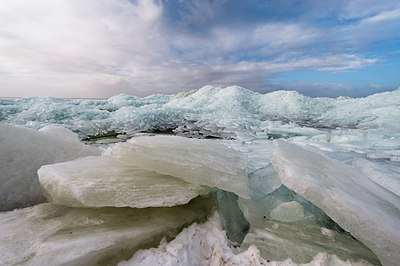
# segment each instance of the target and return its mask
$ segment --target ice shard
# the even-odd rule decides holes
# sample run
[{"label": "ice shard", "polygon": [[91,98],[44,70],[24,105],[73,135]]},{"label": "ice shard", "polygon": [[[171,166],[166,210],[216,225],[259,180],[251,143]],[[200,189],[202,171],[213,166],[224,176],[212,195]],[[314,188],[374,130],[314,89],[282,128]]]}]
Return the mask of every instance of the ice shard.
[{"label": "ice shard", "polygon": [[360,173],[357,169],[339,162],[321,154],[305,150],[297,146],[280,141],[276,141],[272,158],[272,162],[284,185],[295,191],[309,200],[319,207],[343,228],[365,244],[376,254],[383,265],[396,265],[400,260],[400,206],[400,198],[396,195],[377,184]]},{"label": "ice shard", "polygon": [[212,213],[215,203],[214,198],[196,198],[187,205],[168,208],[148,208],[144,209],[122,208],[70,208],[48,203],[0,214],[0,265],[14,265],[18,264],[31,265],[114,265],[120,261],[130,258],[136,250],[157,245],[163,237],[171,238],[175,235],[184,227],[194,222],[204,221],[207,215]]},{"label": "ice shard", "polygon": [[211,189],[206,187],[189,183],[175,177],[162,175],[152,171],[143,170],[135,166],[127,166],[119,165],[110,158],[105,156],[92,156],[77,159],[72,161],[43,166],[38,171],[39,181],[44,190],[45,194],[50,202],[72,207],[105,207],[109,206],[118,207],[133,207],[137,208],[156,207],[167,207],[185,204],[198,195],[208,193]]},{"label": "ice shard", "polygon": [[200,139],[191,139],[175,136],[162,136],[147,136],[135,137],[125,143],[119,143],[109,149],[106,154],[122,165],[133,166],[138,166],[146,170],[153,171],[161,174],[174,176],[191,183],[212,187],[216,187],[224,190],[232,192],[244,198],[250,198],[249,183],[247,173],[247,158],[236,151],[218,142],[212,140]]},{"label": "ice shard", "polygon": [[374,162],[366,159],[357,158],[352,161],[353,166],[360,170],[360,172],[370,179],[389,190],[396,194],[400,196],[400,164],[396,163],[381,161]]},{"label": "ice shard", "polygon": [[45,201],[45,197],[42,194],[37,175],[37,171],[42,165],[71,160],[83,156],[97,155],[101,152],[96,148],[87,146],[80,142],[76,134],[64,128],[57,126],[48,126],[38,131],[6,124],[0,124],[0,181],[1,185],[0,190],[0,210],[9,210],[33,205]]},{"label": "ice shard", "polygon": [[[311,263],[314,257],[319,253],[334,254],[343,260],[350,260],[353,262],[368,261],[373,264],[379,264],[379,260],[373,252],[360,242],[344,231],[316,206],[294,192],[283,186],[278,189],[264,198],[258,199],[239,199],[239,205],[245,217],[250,222],[250,229],[241,246],[242,251],[247,250],[249,246],[254,245],[259,249],[263,258],[271,261],[282,260],[290,258],[296,263]],[[293,213],[286,211],[295,209]]]}]

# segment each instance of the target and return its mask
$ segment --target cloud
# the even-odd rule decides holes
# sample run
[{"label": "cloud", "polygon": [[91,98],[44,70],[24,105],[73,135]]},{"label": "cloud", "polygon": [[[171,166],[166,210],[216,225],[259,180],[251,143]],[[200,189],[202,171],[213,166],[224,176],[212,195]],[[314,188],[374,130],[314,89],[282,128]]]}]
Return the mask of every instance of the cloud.
[{"label": "cloud", "polygon": [[361,21],[361,23],[373,23],[400,18],[400,9],[394,9],[396,10],[392,10],[384,11],[380,13],[366,18]]},{"label": "cloud", "polygon": [[[256,90],[265,91],[270,77],[281,72],[305,69],[324,71],[344,71],[379,63],[378,57],[363,54],[363,50],[354,47],[364,47],[380,38],[387,38],[388,34],[372,36],[368,33],[367,23],[377,25],[383,21],[396,21],[398,14],[393,1],[389,1],[389,8],[382,5],[366,12],[362,11],[363,2],[352,0],[341,9],[334,5],[319,1],[307,0],[297,6],[301,12],[294,12],[292,1],[274,1],[268,2],[252,0],[247,2],[224,0],[188,1],[136,0],[56,0],[38,0],[34,1],[14,0],[3,0],[0,6],[0,49],[7,52],[0,53],[0,96],[21,96],[108,97],[121,92],[143,96],[153,93],[174,93],[181,90],[197,88],[207,84],[223,86],[237,84]],[[326,25],[314,22],[327,14],[334,15],[338,20],[357,18],[355,22],[341,26]],[[374,26],[374,30],[378,31],[380,26]]]}]

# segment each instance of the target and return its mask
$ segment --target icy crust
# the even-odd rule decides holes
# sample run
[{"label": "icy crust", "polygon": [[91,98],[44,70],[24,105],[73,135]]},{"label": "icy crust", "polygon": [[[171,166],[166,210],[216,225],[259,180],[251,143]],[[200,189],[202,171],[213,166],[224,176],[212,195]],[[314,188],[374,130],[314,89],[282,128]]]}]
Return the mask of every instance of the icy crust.
[{"label": "icy crust", "polygon": [[220,224],[218,215],[214,214],[205,224],[193,224],[189,227],[183,230],[175,239],[170,242],[162,241],[158,248],[154,248],[146,250],[139,250],[129,261],[120,262],[118,266],[132,266],[136,265],[147,266],[159,265],[172,266],[201,265],[235,265],[239,266],[244,265],[251,265],[255,266],[262,265],[281,266],[298,265],[308,266],[329,265],[336,265],[340,266],[349,265],[371,265],[367,262],[361,260],[356,262],[347,260],[346,262],[333,255],[329,255],[325,253],[318,253],[308,264],[297,264],[290,259],[279,261],[271,261],[260,256],[260,252],[255,245],[249,246],[246,250],[239,252],[229,246],[229,242]]},{"label": "icy crust", "polygon": [[105,154],[108,155],[117,162],[123,165],[130,166],[136,166],[149,171],[154,171],[160,174],[169,175],[180,178],[191,183],[211,187],[215,187],[232,192],[244,198],[250,198],[249,183],[246,169],[247,165],[247,158],[236,151],[220,143],[211,140],[199,139],[191,139],[175,136],[162,136],[144,136],[132,138],[125,143],[118,143],[111,147]]},{"label": "icy crust", "polygon": [[396,265],[400,259],[400,213],[400,198],[396,195],[367,178],[356,169],[320,154],[305,150],[297,146],[280,141],[276,141],[272,158],[273,165],[282,180],[283,184],[306,198],[322,209],[328,215],[341,226],[374,251],[383,265]]},{"label": "icy crust", "polygon": [[0,210],[9,210],[33,205],[45,201],[45,197],[42,194],[37,175],[37,171],[42,165],[71,160],[79,157],[99,154],[101,152],[96,148],[87,146],[81,143],[76,134],[64,128],[57,126],[48,126],[38,131],[6,124],[0,124],[0,206]]},{"label": "icy crust", "polygon": [[93,156],[77,159],[72,161],[43,166],[38,171],[39,181],[44,190],[45,194],[50,202],[72,207],[106,207],[104,206],[141,208],[152,207],[168,207],[178,205],[186,204],[192,199],[202,194],[208,193],[211,189],[188,183],[175,177],[158,174],[155,172],[143,170],[137,167],[119,165],[110,158],[105,156]]},{"label": "icy crust", "polygon": [[100,265],[114,265],[118,262],[129,258],[136,250],[157,245],[163,237],[171,237],[175,235],[184,227],[194,222],[204,220],[211,212],[215,203],[212,198],[198,198],[187,205],[168,208],[148,208],[144,209],[122,208],[102,208],[98,209],[82,208],[70,208],[47,203],[28,208],[0,214],[0,265],[7,265]]}]

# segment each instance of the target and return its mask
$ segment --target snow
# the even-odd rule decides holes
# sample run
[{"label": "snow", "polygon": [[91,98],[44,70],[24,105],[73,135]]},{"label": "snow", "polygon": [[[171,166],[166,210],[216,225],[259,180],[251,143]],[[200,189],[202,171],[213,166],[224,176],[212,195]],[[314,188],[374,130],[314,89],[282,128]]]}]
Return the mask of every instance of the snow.
[{"label": "snow", "polygon": [[211,190],[201,186],[188,183],[180,179],[171,176],[161,175],[154,172],[143,170],[137,167],[119,165],[106,156],[92,156],[61,163],[43,166],[38,171],[39,181],[49,201],[54,203],[72,207],[105,207],[105,206],[142,208],[151,207],[167,207],[185,204],[199,195],[208,193]]},{"label": "snow", "polygon": [[400,213],[400,197],[380,186],[363,175],[357,169],[320,154],[305,150],[297,146],[276,140],[272,160],[274,167],[285,185],[306,198],[319,207],[341,226],[359,239],[375,253],[383,265],[395,265],[400,259]]},{"label": "snow", "polygon": [[265,259],[260,256],[260,252],[255,245],[250,246],[245,250],[240,252],[229,246],[229,242],[221,228],[218,215],[214,214],[205,224],[193,224],[181,232],[175,239],[170,242],[162,241],[158,247],[139,251],[130,259],[118,264],[120,266],[132,266],[136,265],[147,266],[159,265],[172,266],[201,265],[229,265],[233,266],[248,265],[259,266],[263,265],[278,266],[301,265],[306,266],[329,265],[371,265],[365,261],[360,260],[356,262],[355,261],[341,260],[337,256],[324,253],[318,253],[308,264],[298,264],[289,259],[281,261],[272,261]]},{"label": "snow", "polygon": [[48,126],[38,131],[6,124],[0,124],[0,181],[1,185],[0,190],[0,210],[9,210],[33,205],[46,201],[41,191],[36,171],[43,165],[70,160],[84,156],[95,155],[101,153],[98,149],[82,144],[74,133],[64,128],[56,126]]}]

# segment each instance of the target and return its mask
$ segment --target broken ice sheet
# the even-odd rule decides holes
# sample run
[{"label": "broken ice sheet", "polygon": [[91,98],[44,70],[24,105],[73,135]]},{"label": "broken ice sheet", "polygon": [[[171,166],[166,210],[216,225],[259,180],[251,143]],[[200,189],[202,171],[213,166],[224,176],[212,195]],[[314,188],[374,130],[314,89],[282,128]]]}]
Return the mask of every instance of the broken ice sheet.
[{"label": "broken ice sheet", "polygon": [[249,183],[246,169],[247,165],[247,158],[236,151],[216,141],[203,139],[191,139],[175,136],[143,136],[134,138],[125,143],[119,143],[111,147],[106,153],[119,163],[128,166],[138,166],[146,170],[153,171],[161,174],[174,176],[191,183],[212,187],[216,187],[224,190],[232,192],[244,198],[250,198]]},{"label": "broken ice sheet", "polygon": [[305,150],[297,146],[280,141],[276,141],[272,158],[273,165],[285,186],[295,191],[309,200],[319,207],[342,227],[374,251],[383,265],[396,265],[400,260],[400,197],[382,187],[366,177],[353,167],[349,166],[318,153]]},{"label": "broken ice sheet", "polygon": [[97,209],[83,208],[70,208],[48,203],[0,214],[0,265],[13,265],[18,264],[39,265],[113,265],[122,260],[130,258],[136,250],[157,245],[163,237],[171,237],[175,235],[184,227],[196,221],[203,221],[216,205],[214,197],[206,198],[200,198],[195,199],[186,205],[168,208],[148,208],[144,209],[122,208],[101,208]]},{"label": "broken ice sheet", "polygon": [[400,164],[388,161],[372,161],[359,158],[353,159],[352,165],[357,168],[360,172],[370,179],[389,190],[394,193],[400,196]]},{"label": "broken ice sheet", "polygon": [[104,207],[108,206],[119,207],[125,207],[125,206],[138,208],[155,207],[165,207],[185,204],[199,195],[208,193],[211,189],[206,187],[189,183],[175,177],[162,175],[152,171],[143,170],[135,166],[127,166],[119,165],[110,158],[105,156],[90,156],[67,162],[44,166],[39,169],[38,174],[41,185],[44,189],[46,195],[50,202],[72,207]]},{"label": "broken ice sheet", "polygon": [[378,260],[372,251],[346,233],[317,207],[299,195],[283,186],[264,198],[250,200],[239,198],[239,205],[245,217],[250,222],[250,230],[242,243],[241,250],[245,250],[251,245],[256,245],[260,251],[263,258],[270,260],[283,260],[290,257],[295,263],[309,263],[319,253],[334,254],[345,260],[349,259],[356,261],[363,259],[375,264],[379,264]]},{"label": "broken ice sheet", "polygon": [[375,265],[380,265],[379,261],[375,254],[360,242],[353,239],[350,235],[345,234],[309,223],[303,221],[290,223],[279,222],[266,219],[263,228],[250,228],[249,232],[246,236],[241,246],[242,251],[247,250],[251,245],[255,245],[260,251],[261,256],[267,260],[283,260],[290,258],[296,263],[310,263],[318,253],[325,253],[338,256],[341,260],[350,260],[354,262],[367,261]]},{"label": "broken ice sheet", "polygon": [[75,133],[59,126],[47,126],[39,131],[7,124],[0,124],[0,210],[9,210],[33,205],[39,203],[44,202],[45,198],[42,194],[37,175],[37,171],[42,165],[70,160],[83,156],[97,155],[101,153],[99,149],[82,144]]}]

